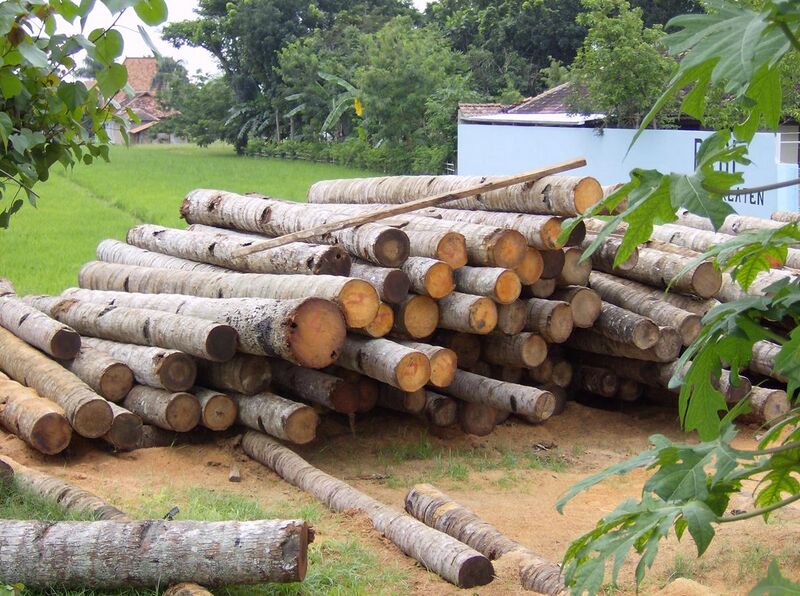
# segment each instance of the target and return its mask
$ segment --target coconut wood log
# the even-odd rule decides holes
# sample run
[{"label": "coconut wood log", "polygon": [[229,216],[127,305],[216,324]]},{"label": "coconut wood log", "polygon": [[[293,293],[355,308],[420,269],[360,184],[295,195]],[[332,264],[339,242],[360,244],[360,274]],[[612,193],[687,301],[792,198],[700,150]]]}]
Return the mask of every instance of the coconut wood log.
[{"label": "coconut wood log", "polygon": [[407,512],[424,523],[461,541],[475,549],[491,560],[506,558],[517,562],[520,582],[524,589],[551,595],[561,594],[565,589],[559,565],[550,562],[526,547],[502,534],[499,530],[431,485],[427,484],[417,484],[410,490],[405,499],[405,508]]},{"label": "coconut wood log", "polygon": [[393,307],[394,313],[394,323],[393,330],[399,335],[416,339],[428,337],[433,333],[439,324],[441,311],[439,305],[431,297],[418,295],[410,295],[402,303]]},{"label": "coconut wood log", "polygon": [[[718,231],[725,234],[735,235],[748,230],[767,229],[777,229],[786,224],[766,218],[734,214],[727,216]],[[677,214],[678,219],[677,222],[680,225],[708,231],[715,231],[711,220],[685,211],[682,211]]]},{"label": "coconut wood log", "polygon": [[500,305],[498,308],[498,316],[497,329],[501,332],[507,335],[515,335],[523,331],[527,323],[529,306],[526,300],[519,300],[506,305]]},{"label": "coconut wood log", "polygon": [[460,233],[442,230],[434,231],[420,231],[404,230],[410,242],[409,257],[421,257],[435,259],[446,263],[454,269],[466,265],[468,261],[466,242],[464,236]]},{"label": "coconut wood log", "polygon": [[537,334],[550,343],[562,343],[571,335],[573,328],[573,317],[569,303],[551,300],[533,298],[526,301],[527,311],[524,329]]},{"label": "coconut wood log", "polygon": [[178,432],[187,432],[193,429],[199,424],[202,412],[199,402],[194,395],[183,392],[170,392],[160,389],[140,385],[134,387],[126,397],[122,404],[124,408],[136,414],[145,422],[163,429]]},{"label": "coconut wood log", "polygon": [[543,260],[543,268],[541,276],[541,279],[545,280],[550,279],[556,279],[563,269],[566,259],[564,250],[545,250],[540,253]]},{"label": "coconut wood log", "polygon": [[398,304],[405,300],[411,287],[411,283],[406,273],[397,269],[380,267],[364,261],[355,260],[352,264],[350,270],[350,276],[364,280],[371,284],[377,291],[382,301],[391,304]]},{"label": "coconut wood log", "polygon": [[378,396],[378,406],[388,409],[405,413],[416,414],[420,414],[424,412],[427,401],[425,389],[421,389],[411,392],[407,392],[385,384],[380,384]]},{"label": "coconut wood log", "polygon": [[484,360],[494,365],[517,367],[535,367],[542,363],[547,356],[548,350],[547,342],[540,336],[533,333],[521,333],[510,336],[499,334],[490,334],[482,340],[483,348],[482,352]]},{"label": "coconut wood log", "polygon": [[191,391],[198,401],[201,413],[200,418],[200,424],[205,427],[213,431],[223,431],[229,428],[236,422],[237,416],[238,406],[231,397],[223,393],[201,387],[194,387]]},{"label": "coconut wood log", "polygon": [[558,288],[558,285],[556,279],[541,279],[536,282],[528,286],[524,287],[521,296],[523,299],[536,298],[544,299],[552,297]]},{"label": "coconut wood log", "polygon": [[454,271],[446,262],[420,257],[410,257],[401,267],[403,273],[405,273],[410,283],[410,289],[416,293],[436,299],[440,299],[450,294],[455,288]]},{"label": "coconut wood log", "polygon": [[552,359],[552,373],[550,382],[560,387],[565,388],[569,387],[572,382],[574,374],[574,368],[571,362],[565,358],[559,356]]},{"label": "coconut wood log", "polygon": [[763,423],[778,419],[787,414],[791,410],[792,405],[785,391],[756,386],[752,388],[748,398],[751,410],[752,411],[745,416],[753,419],[759,423]]},{"label": "coconut wood log", "polygon": [[253,395],[266,389],[270,384],[272,377],[272,361],[264,357],[245,354],[238,354],[225,363],[217,363],[206,361],[200,361],[197,378],[198,384],[226,391],[231,391],[245,395]]},{"label": "coconut wood log", "polygon": [[429,358],[423,353],[387,339],[366,339],[349,336],[344,344],[338,365],[408,392],[415,391],[423,387],[430,379],[431,370]]},{"label": "coconut wood log", "polygon": [[[614,264],[618,253],[622,244],[622,239],[611,236],[604,239],[596,250],[591,254],[591,262],[594,267],[609,271],[616,269],[623,271],[635,267],[638,262],[639,255],[638,248],[635,248],[628,258],[623,262],[616,266]],[[585,251],[589,248],[596,239],[596,235],[588,234],[580,244],[580,248]]]},{"label": "coconut wood log", "polygon": [[305,276],[299,284],[297,276],[235,273],[218,274],[145,268],[94,262],[84,266],[79,273],[80,286],[88,289],[163,294],[181,294],[210,298],[263,298],[277,300],[287,300],[314,297],[334,301],[342,310],[349,326],[362,327],[370,323],[375,317],[380,300],[374,288],[363,280],[338,276]]},{"label": "coconut wood log", "polygon": [[426,419],[435,426],[440,427],[448,427],[456,423],[457,417],[458,405],[456,400],[430,391],[425,391],[426,401],[424,412]]},{"label": "coconut wood log", "polygon": [[113,417],[111,428],[102,438],[107,442],[117,449],[123,451],[130,451],[139,448],[142,439],[143,425],[141,417],[114,403],[110,403]]},{"label": "coconut wood log", "polygon": [[672,353],[661,352],[656,350],[657,342],[655,346],[646,350],[639,349],[633,346],[615,341],[591,330],[576,329],[571,336],[565,343],[570,348],[587,351],[592,353],[658,362],[669,362],[677,360],[679,349]]},{"label": "coconut wood log", "polygon": [[774,221],[785,223],[796,222],[800,222],[800,212],[794,211],[777,211],[772,213],[771,218]]},{"label": "coconut wood log", "polygon": [[81,339],[76,331],[25,303],[13,293],[0,294],[0,325],[29,344],[58,359],[71,359],[77,357],[81,344]]},{"label": "coconut wood log", "polygon": [[531,422],[542,422],[552,415],[555,401],[553,396],[548,392],[532,387],[503,382],[458,369],[452,383],[441,391],[463,401],[487,404],[496,409],[508,411],[523,416]]},{"label": "coconut wood log", "polygon": [[764,340],[754,343],[752,350],[751,359],[748,365],[749,369],[762,375],[770,377],[785,383],[789,381],[786,377],[775,370],[776,359],[781,349],[780,345]]},{"label": "coconut wood log", "polygon": [[615,396],[619,388],[619,380],[616,374],[606,368],[581,365],[578,371],[578,380],[582,389],[589,392],[603,397],[610,398]]},{"label": "coconut wood log", "polygon": [[469,402],[458,400],[458,408],[457,417],[459,426],[464,433],[478,436],[487,436],[493,432],[498,423],[497,421],[500,411],[485,403]]},{"label": "coconut wood log", "polygon": [[602,300],[597,292],[583,286],[565,286],[555,290],[550,297],[554,300],[566,302],[570,305],[573,321],[573,326],[580,328],[591,328],[600,315],[602,308]]},{"label": "coconut wood log", "polygon": [[673,305],[663,299],[664,293],[653,293],[651,289],[636,283],[623,283],[618,277],[598,272],[592,272],[590,279],[590,285],[605,301],[630,311],[649,318],[659,325],[675,327],[680,333],[683,344],[689,346],[699,334],[702,327],[700,316]]},{"label": "coconut wood log", "polygon": [[759,272],[746,291],[738,284],[728,272],[723,272],[722,277],[722,284],[720,290],[715,294],[715,298],[722,302],[730,302],[746,298],[749,296],[760,296],[765,294],[768,287],[776,282],[785,280],[792,282],[797,280],[798,276],[790,273],[788,269],[777,270],[773,269],[772,270]]},{"label": "coconut wood log", "polygon": [[403,341],[397,341],[402,345],[414,350],[420,351],[427,356],[430,362],[431,373],[429,383],[435,387],[446,387],[452,382],[455,372],[458,367],[458,357],[456,352],[448,348],[419,342]]},{"label": "coconut wood log", "polygon": [[463,267],[453,272],[453,276],[457,291],[466,294],[488,297],[500,304],[508,304],[518,299],[520,294],[522,285],[519,276],[511,270],[502,268],[484,267]]},{"label": "coconut wood log", "polygon": [[[85,345],[107,354],[126,365],[132,372],[137,383],[171,391],[186,391],[194,385],[197,374],[197,366],[194,360],[182,351],[115,342],[90,337],[86,337],[81,339]],[[206,360],[207,366],[224,366],[228,363],[212,363]]]},{"label": "coconut wood log", "polygon": [[292,365],[286,362],[276,360],[272,362],[273,382],[276,388],[290,395],[344,414],[351,414],[357,412],[360,403],[359,388],[357,384],[349,382],[336,376],[319,371]]},{"label": "coconut wood log", "polygon": [[337,479],[315,468],[290,450],[260,433],[248,432],[243,436],[242,447],[245,453],[274,471],[286,481],[315,496],[335,512],[357,511],[366,515],[379,533],[398,546],[401,550],[444,579],[462,588],[469,588],[489,583],[493,575],[492,565],[485,557],[464,544],[428,527],[403,513],[381,503]]},{"label": "coconut wood log", "polygon": [[362,335],[373,338],[382,338],[389,334],[395,326],[395,318],[394,311],[391,305],[382,301],[379,306],[377,314],[374,320],[368,325],[360,329],[347,329]]},{"label": "coconut wood log", "polygon": [[539,365],[528,368],[528,375],[533,383],[543,386],[543,385],[550,384],[556,385],[552,381],[554,369],[554,361],[550,358],[545,358]]},{"label": "coconut wood log", "polygon": [[181,350],[189,354],[214,361],[226,361],[235,355],[239,335],[234,328],[226,324],[221,324],[195,317],[130,307],[108,306],[71,298],[42,296],[25,298],[30,304],[73,327],[82,334],[120,342]]},{"label": "coconut wood log", "polygon": [[62,407],[71,426],[77,433],[89,438],[97,438],[107,433],[111,426],[112,414],[109,403],[73,374],[5,329],[0,327],[0,368],[12,379],[35,390],[40,395],[55,402]]},{"label": "coconut wood log", "polygon": [[33,448],[46,455],[54,455],[66,449],[71,440],[72,430],[62,408],[56,404],[40,396],[32,389],[28,388],[0,373],[0,424]]},{"label": "coconut wood log", "polygon": [[109,401],[114,402],[120,402],[130,390],[134,383],[134,375],[128,366],[111,355],[90,345],[82,345],[79,352],[74,359],[61,361],[62,365],[82,380],[100,395]]},{"label": "coconut wood log", "polygon": [[434,344],[447,348],[456,353],[458,367],[464,369],[470,369],[480,359],[481,351],[481,342],[478,336],[472,334],[442,330],[437,330],[432,339]]},{"label": "coconut wood log", "polygon": [[455,331],[485,335],[491,332],[496,327],[498,320],[498,312],[497,307],[493,301],[487,298],[458,292],[454,292],[439,301],[439,316],[438,327]]},{"label": "coconut wood log", "polygon": [[526,285],[530,285],[540,280],[544,265],[543,259],[539,250],[529,246],[525,256],[521,264],[514,268],[513,271],[519,278],[521,284]]},{"label": "coconut wood log", "polygon": [[[338,307],[329,301],[315,298],[279,300],[256,298],[234,298],[224,299],[200,298],[175,294],[145,294],[71,289],[65,292],[66,296],[103,305],[158,310],[185,318],[223,323],[230,326],[237,334],[241,351],[257,355],[277,356],[305,366],[320,368],[328,365],[335,359],[346,332],[344,321]],[[229,360],[232,355],[222,360]]]},{"label": "coconut wood log", "polygon": [[635,313],[607,302],[603,302],[600,315],[592,328],[604,336],[618,342],[630,344],[640,349],[645,350],[654,346],[658,341],[660,336],[659,327],[651,320]]},{"label": "coconut wood log", "polygon": [[276,438],[298,444],[304,444],[309,443],[315,439],[319,418],[313,408],[304,404],[295,402],[270,392],[264,392],[251,396],[243,396],[236,394],[231,395],[239,407],[237,422],[251,429],[266,433]]},{"label": "coconut wood log", "polygon": [[142,249],[116,240],[109,239],[101,242],[96,249],[96,257],[98,261],[115,264],[189,271],[220,273],[226,273],[227,269],[214,265],[192,261]]},{"label": "coconut wood log", "polygon": [[188,231],[147,224],[133,227],[127,232],[127,242],[131,245],[154,252],[198,262],[207,263],[242,272],[317,275],[348,275],[350,258],[342,248],[334,246],[294,243],[259,253],[257,257],[252,255],[236,256],[237,251],[263,239],[256,237],[252,239],[243,238],[232,235],[210,234],[196,230]]}]

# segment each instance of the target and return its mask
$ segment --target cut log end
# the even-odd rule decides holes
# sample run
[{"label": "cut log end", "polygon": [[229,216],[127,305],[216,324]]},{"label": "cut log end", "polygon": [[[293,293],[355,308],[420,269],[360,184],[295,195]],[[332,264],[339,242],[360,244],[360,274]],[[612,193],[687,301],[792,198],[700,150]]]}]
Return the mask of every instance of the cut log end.
[{"label": "cut log end", "polygon": [[383,291],[385,301],[394,304],[401,303],[407,297],[410,287],[410,282],[407,275],[402,270],[394,270],[387,274],[384,280]]},{"label": "cut log end", "polygon": [[34,424],[30,434],[30,438],[32,446],[42,453],[48,455],[54,455],[59,453],[65,449],[69,444],[72,436],[72,429],[66,419],[62,415],[52,412],[38,418]]},{"label": "cut log end", "polygon": [[454,269],[465,266],[468,261],[466,242],[463,235],[455,232],[449,232],[442,237],[437,246],[436,253],[437,259],[446,263]]},{"label": "cut log end", "polygon": [[602,300],[596,292],[587,288],[579,291],[575,294],[570,302],[573,318],[573,323],[575,327],[584,328],[590,328],[595,322],[599,316],[602,308]]},{"label": "cut log end", "polygon": [[455,286],[453,278],[453,268],[445,262],[440,262],[434,264],[429,267],[425,275],[424,285],[429,296],[434,299],[440,299],[448,295],[454,290]]},{"label": "cut log end", "polygon": [[555,395],[549,391],[543,391],[535,401],[533,413],[526,415],[525,418],[529,423],[541,423],[553,416],[556,410],[557,400]]},{"label": "cut log end", "polygon": [[534,334],[530,334],[525,340],[521,348],[521,355],[523,363],[528,367],[536,367],[540,365],[546,360],[548,352],[548,347],[546,342],[541,336]]},{"label": "cut log end", "polygon": [[541,276],[542,279],[554,279],[561,273],[566,259],[564,251],[560,250],[550,250],[546,251],[542,251],[541,255],[543,259],[543,270]]},{"label": "cut log end", "polygon": [[576,213],[580,215],[584,213],[603,198],[603,190],[601,185],[596,179],[589,177],[584,177],[576,185],[574,191],[574,204]]},{"label": "cut log end", "polygon": [[439,308],[436,302],[428,296],[414,295],[405,302],[400,310],[399,317],[394,318],[400,331],[408,334],[413,338],[424,338],[430,336],[436,329],[439,319]]},{"label": "cut log end", "polygon": [[505,271],[498,276],[494,291],[494,297],[497,302],[501,304],[508,304],[518,299],[521,293],[522,285],[519,275],[512,271]]},{"label": "cut log end", "polygon": [[138,448],[141,443],[143,431],[143,424],[140,417],[130,412],[120,412],[115,415],[110,431],[103,438],[119,450],[130,451]]},{"label": "cut log end", "polygon": [[498,311],[493,301],[487,298],[479,298],[470,306],[469,315],[469,324],[474,333],[482,335],[488,334],[497,327],[498,317]]},{"label": "cut log end", "polygon": [[234,328],[228,325],[218,325],[209,331],[206,342],[205,349],[210,361],[224,362],[231,359],[235,355],[238,343],[238,334]]},{"label": "cut log end", "polygon": [[202,410],[201,422],[204,427],[214,431],[222,431],[229,428],[235,423],[238,409],[236,402],[227,395],[223,394],[216,394],[206,401]]},{"label": "cut log end", "polygon": [[393,228],[388,228],[379,234],[374,247],[375,255],[381,266],[388,267],[398,267],[409,258],[410,246],[408,236],[401,230]]},{"label": "cut log end", "polygon": [[120,402],[130,390],[134,383],[133,374],[126,364],[118,363],[114,363],[105,370],[100,380],[100,392],[106,399],[113,402]]},{"label": "cut log end", "polygon": [[783,416],[788,413],[791,408],[791,404],[785,391],[781,390],[753,387],[750,396],[751,408],[758,420],[768,421],[776,419]]},{"label": "cut log end", "polygon": [[345,250],[337,246],[330,246],[317,260],[314,267],[313,273],[321,275],[348,276],[350,272],[351,264],[351,258]]},{"label": "cut log end", "polygon": [[[291,353],[297,363],[308,368],[322,368],[331,364],[338,358],[340,349],[346,337],[346,326],[340,309],[332,302],[316,298],[310,298],[303,301],[295,310],[289,322],[291,329],[288,341]],[[372,316],[373,320],[378,307],[376,302]],[[374,295],[374,290],[371,285],[365,283]]]},{"label": "cut log end", "polygon": [[430,362],[427,356],[420,352],[412,352],[405,355],[398,364],[395,370],[395,378],[398,388],[408,392],[416,391],[421,388],[430,380],[431,372]]},{"label": "cut log end", "polygon": [[377,292],[372,285],[365,281],[357,279],[350,279],[341,290],[338,297],[338,302],[344,314],[348,326],[355,328],[362,328],[369,324],[376,316],[380,300]]},{"label": "cut log end", "polygon": [[201,420],[201,407],[196,397],[190,394],[178,392],[173,394],[170,402],[166,409],[166,421],[172,429],[177,432],[187,432],[195,428]]},{"label": "cut log end", "polygon": [[565,303],[555,305],[552,311],[547,331],[549,336],[549,340],[554,343],[564,343],[570,336],[573,329],[573,317],[570,305]]},{"label": "cut log end", "polygon": [[81,338],[78,333],[70,329],[61,329],[55,333],[50,342],[50,353],[57,359],[62,359],[67,360],[75,358],[79,353],[81,345]]},{"label": "cut log end", "polygon": [[721,289],[722,283],[722,277],[720,271],[718,271],[712,262],[708,261],[699,264],[692,273],[692,278],[691,283],[692,287],[699,297],[704,298],[710,298],[716,294]]},{"label": "cut log end", "polygon": [[524,259],[528,248],[527,242],[522,234],[514,230],[505,229],[496,234],[491,251],[491,260],[493,266],[512,269],[520,265]]},{"label": "cut log end", "polygon": [[394,312],[389,304],[382,302],[379,306],[377,314],[374,320],[367,326],[360,330],[364,334],[373,338],[381,338],[387,335],[392,329],[394,325]]},{"label": "cut log end", "polygon": [[194,385],[197,375],[197,366],[195,360],[186,354],[181,352],[168,352],[162,357],[158,367],[158,378],[163,387],[170,391],[185,391],[189,389]]},{"label": "cut log end", "polygon": [[689,346],[699,335],[702,329],[701,316],[692,314],[692,315],[686,317],[682,320],[677,328],[682,340],[684,346]]},{"label": "cut log end", "polygon": [[362,401],[360,388],[358,384],[344,381],[336,386],[330,394],[331,403],[335,411],[340,413],[349,414],[359,411]]},{"label": "cut log end", "polygon": [[520,284],[525,285],[533,284],[539,280],[543,271],[543,259],[539,250],[532,247],[528,247],[525,257],[520,265],[515,268],[514,271],[519,279]]},{"label": "cut log end", "polygon": [[72,419],[73,428],[81,435],[88,438],[99,438],[106,434],[111,428],[113,415],[109,403],[104,399],[98,397],[97,399],[89,400],[79,406]]},{"label": "cut log end", "polygon": [[466,589],[489,584],[494,577],[494,569],[492,564],[487,557],[476,555],[464,560],[459,571],[457,584],[459,588]]},{"label": "cut log end", "polygon": [[485,404],[470,402],[458,402],[458,419],[461,430],[467,434],[472,434],[478,436],[487,436],[493,431],[496,425],[497,415],[497,409]]},{"label": "cut log end", "polygon": [[453,350],[447,349],[441,349],[429,357],[430,361],[430,383],[437,387],[446,387],[450,385],[454,378],[457,367],[457,354]]},{"label": "cut log end", "polygon": [[654,346],[658,341],[660,337],[659,327],[651,321],[647,320],[641,320],[634,328],[632,336],[632,343],[637,347],[644,350]]},{"label": "cut log end", "polygon": [[[562,220],[556,217],[552,217],[542,226],[540,234],[544,247],[550,250],[561,249],[565,244],[565,242],[559,242],[558,239],[561,233],[561,228]],[[584,235],[585,233],[585,225],[584,227]]]},{"label": "cut log end", "polygon": [[288,440],[299,445],[309,443],[315,439],[317,426],[319,421],[316,413],[312,407],[301,407],[293,411],[289,416],[284,427]]},{"label": "cut log end", "polygon": [[[584,222],[580,221],[573,229],[568,238],[565,245],[572,246],[578,246],[582,243],[586,236],[587,230]],[[561,222],[559,220],[559,235],[560,233],[560,226]]]}]

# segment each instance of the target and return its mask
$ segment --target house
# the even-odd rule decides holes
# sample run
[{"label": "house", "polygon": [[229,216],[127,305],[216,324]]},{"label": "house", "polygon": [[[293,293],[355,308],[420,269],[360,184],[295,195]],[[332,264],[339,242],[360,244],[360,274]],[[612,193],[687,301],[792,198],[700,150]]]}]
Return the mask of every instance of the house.
[{"label": "house", "polygon": [[[682,121],[677,129],[646,129],[632,147],[631,145],[636,129],[598,128],[604,114],[572,114],[565,105],[571,84],[566,83],[515,104],[460,104],[458,116],[458,149],[457,172],[463,175],[502,175],[520,172],[579,157],[586,158],[588,165],[575,173],[596,177],[603,185],[627,181],[633,168],[656,169],[662,172],[691,172],[695,170],[698,147],[712,132],[699,129],[695,123]],[[751,165],[745,167],[731,163],[719,164],[720,169],[743,171],[748,187],[765,185],[800,177],[800,128],[795,122],[786,122],[777,133],[758,132],[750,146]],[[739,213],[767,217],[775,210],[798,210],[800,199],[797,187],[725,198]]]}]

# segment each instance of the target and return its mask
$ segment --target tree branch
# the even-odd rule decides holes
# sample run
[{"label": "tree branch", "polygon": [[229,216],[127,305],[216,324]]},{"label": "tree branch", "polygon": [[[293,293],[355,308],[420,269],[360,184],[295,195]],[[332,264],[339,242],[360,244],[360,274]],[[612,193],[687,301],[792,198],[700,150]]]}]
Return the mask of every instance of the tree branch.
[{"label": "tree branch", "polygon": [[769,506],[749,512],[731,516],[717,518],[716,522],[721,524],[734,522],[748,519],[766,514],[800,500],[800,492],[788,498]]}]

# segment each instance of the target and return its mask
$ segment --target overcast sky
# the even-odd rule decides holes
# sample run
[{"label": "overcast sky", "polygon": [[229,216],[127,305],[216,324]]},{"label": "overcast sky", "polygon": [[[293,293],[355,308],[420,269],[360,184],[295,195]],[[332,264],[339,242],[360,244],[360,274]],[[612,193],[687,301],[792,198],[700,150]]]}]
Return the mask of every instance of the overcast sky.
[{"label": "overcast sky", "polygon": [[[147,27],[148,33],[154,44],[162,54],[182,61],[191,75],[199,70],[206,73],[212,73],[219,70],[211,54],[200,48],[184,47],[177,49],[163,40],[160,35],[160,27]],[[141,24],[133,10],[127,10],[116,26],[125,39],[124,57],[138,57],[151,55],[151,51],[141,37],[137,29],[137,25]],[[168,22],[187,20],[196,18],[194,10],[199,0],[167,0],[169,11]],[[97,3],[88,20],[86,28],[87,33],[96,28],[106,26],[112,22],[112,18],[103,4]],[[414,0],[414,4],[422,11],[428,3],[428,0]],[[77,26],[71,29],[66,25],[65,30],[77,31]]]}]

